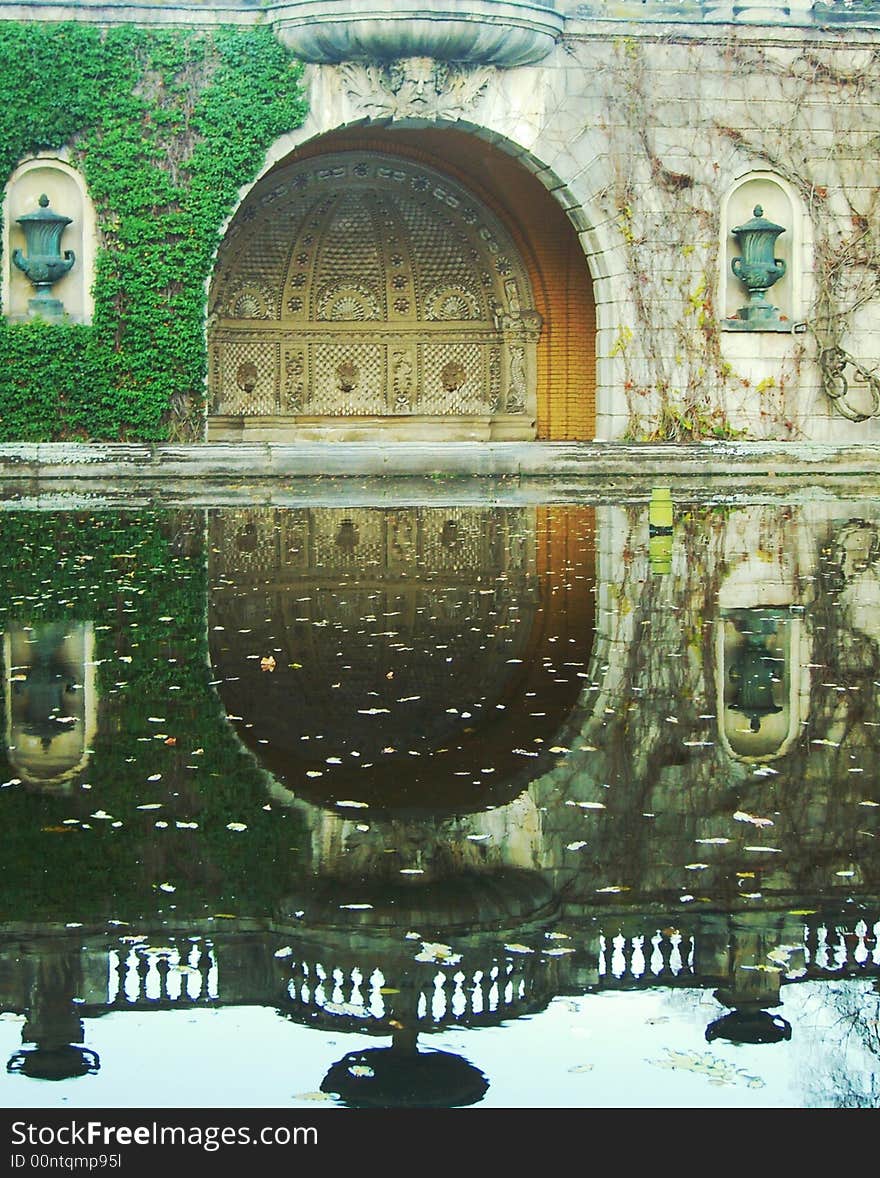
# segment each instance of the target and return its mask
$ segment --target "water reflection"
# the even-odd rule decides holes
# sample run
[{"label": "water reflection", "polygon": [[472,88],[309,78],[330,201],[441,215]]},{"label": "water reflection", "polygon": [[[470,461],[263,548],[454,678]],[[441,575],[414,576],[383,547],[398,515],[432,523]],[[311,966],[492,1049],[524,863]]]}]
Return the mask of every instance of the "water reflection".
[{"label": "water reflection", "polygon": [[[811,1051],[819,1059],[802,1103],[870,1102],[880,1070],[872,986],[880,974],[878,869],[880,630],[880,526],[873,503],[817,502],[797,507],[745,503],[713,509],[678,504],[659,573],[646,505],[243,509],[43,519],[20,512],[3,518],[7,548],[30,554],[11,575],[3,604],[6,697],[0,1005],[22,1040],[8,1051],[9,1086],[53,1077],[53,1093],[111,1078],[120,1093],[135,1082],[130,1058],[93,1046],[105,1021],[147,1013],[157,1029],[178,1010],[275,1011],[275,1038],[309,1028],[324,1058],[300,1087],[357,1108],[491,1104],[500,1078],[480,1057],[531,1020],[554,1027],[560,1005],[656,991],[674,1001],[665,1066],[694,1075],[734,1075],[728,1050]],[[859,993],[847,1015],[865,1053],[867,1073],[845,1074],[790,994],[820,987],[827,1016]],[[649,1071],[636,1028],[615,1045],[617,1068]],[[525,1060],[540,1105],[555,1063],[550,1048]],[[76,731],[78,746],[49,767],[36,756]],[[557,1103],[581,1107],[585,1085],[580,1072]],[[63,555],[49,577],[42,550]]]},{"label": "water reflection", "polygon": [[50,622],[31,626],[10,626],[4,634],[4,661],[6,668],[6,740],[13,766],[30,784],[43,788],[60,787],[86,765],[95,724],[94,636],[89,622],[64,623]]}]

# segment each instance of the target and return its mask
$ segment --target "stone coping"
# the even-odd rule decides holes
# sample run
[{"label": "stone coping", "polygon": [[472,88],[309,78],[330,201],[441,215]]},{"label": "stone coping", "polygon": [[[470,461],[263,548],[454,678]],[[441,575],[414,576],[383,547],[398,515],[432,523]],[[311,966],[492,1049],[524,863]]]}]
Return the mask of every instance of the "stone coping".
[{"label": "stone coping", "polygon": [[880,443],[843,444],[709,441],[700,443],[532,442],[362,443],[307,443],[295,444],[244,442],[191,444],[23,443],[0,445],[0,482],[31,480],[121,480],[127,485],[167,480],[280,480],[324,478],[425,478],[486,477],[603,479],[617,478],[673,480],[692,476],[724,482],[773,477],[840,479],[877,478],[880,474]]}]

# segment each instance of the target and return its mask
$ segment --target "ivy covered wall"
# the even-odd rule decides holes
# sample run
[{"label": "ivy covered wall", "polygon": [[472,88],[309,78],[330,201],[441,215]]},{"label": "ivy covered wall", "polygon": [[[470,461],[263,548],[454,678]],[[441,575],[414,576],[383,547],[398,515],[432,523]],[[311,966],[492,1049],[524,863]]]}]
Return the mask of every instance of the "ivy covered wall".
[{"label": "ivy covered wall", "polygon": [[301,124],[306,112],[301,83],[302,69],[268,29],[156,30],[122,26],[103,31],[83,24],[4,24],[0,28],[0,164],[4,185],[20,161],[39,152],[67,150],[69,162],[81,171],[97,210],[99,243],[91,326],[0,322],[0,441],[95,440],[195,440],[201,436],[205,369],[205,286],[222,225],[242,185],[254,177],[272,140]]}]

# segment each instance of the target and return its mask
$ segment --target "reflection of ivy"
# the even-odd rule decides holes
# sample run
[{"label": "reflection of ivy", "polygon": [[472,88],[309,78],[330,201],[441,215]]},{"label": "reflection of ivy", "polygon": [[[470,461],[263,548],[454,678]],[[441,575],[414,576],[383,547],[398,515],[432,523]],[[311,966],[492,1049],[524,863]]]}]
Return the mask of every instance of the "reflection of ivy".
[{"label": "reflection of ivy", "polygon": [[21,159],[38,151],[70,148],[71,162],[82,170],[97,210],[100,247],[96,268],[94,321],[91,327],[0,323],[0,440],[195,438],[200,432],[205,368],[204,289],[224,218],[231,211],[240,187],[254,176],[271,141],[301,123],[305,109],[299,84],[301,71],[269,30],[221,28],[210,32],[140,30],[126,26],[103,32],[78,24],[6,24],[0,44],[0,167],[5,181]]},{"label": "reflection of ivy", "polygon": [[[4,866],[0,888],[0,910],[6,918],[131,919],[173,908],[176,916],[206,916],[218,911],[249,916],[270,914],[285,886],[298,837],[294,817],[267,809],[262,775],[231,730],[210,684],[204,621],[206,583],[200,517],[190,513],[134,516],[116,512],[93,516],[8,513],[0,518],[0,557],[7,572],[0,607],[0,625],[39,625],[41,621],[89,620],[95,627],[98,674],[99,723],[90,761],[63,796],[44,796],[18,785],[0,790],[0,853]],[[91,816],[100,809],[122,823],[121,828]],[[72,817],[91,825],[90,831],[64,821]],[[15,774],[8,761],[0,770],[9,781]],[[244,823],[246,831],[229,831],[227,823]],[[139,805],[161,803],[161,810],[138,810]],[[162,882],[173,882],[175,893],[158,890]]]}]

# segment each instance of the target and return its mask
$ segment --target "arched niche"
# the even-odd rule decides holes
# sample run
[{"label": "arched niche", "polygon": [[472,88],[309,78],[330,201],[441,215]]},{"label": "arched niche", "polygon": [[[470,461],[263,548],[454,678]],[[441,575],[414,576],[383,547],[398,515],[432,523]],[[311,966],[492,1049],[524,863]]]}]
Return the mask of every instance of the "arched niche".
[{"label": "arched niche", "polygon": [[288,163],[264,178],[241,207],[221,247],[209,299],[209,439],[228,440],[244,437],[278,440],[314,437],[356,440],[372,436],[426,439],[531,439],[537,433],[537,346],[542,327],[529,272],[512,237],[492,209],[455,179],[424,163],[375,152],[346,151]]},{"label": "arched niche", "polygon": [[65,792],[74,778],[88,763],[97,726],[98,705],[94,651],[94,629],[91,622],[41,622],[35,626],[10,625],[3,636],[3,654],[5,665],[6,740],[10,765],[29,787],[46,792]]},{"label": "arched niche", "polygon": [[[756,172],[742,177],[733,185],[722,206],[721,227],[721,264],[719,304],[723,317],[722,325],[726,330],[775,331],[790,332],[803,314],[803,236],[801,204],[786,181],[772,173]],[[749,301],[748,290],[732,270],[732,262],[742,253],[733,230],[754,218],[756,208],[761,208],[763,217],[782,227],[784,231],[776,237],[772,256],[785,262],[785,273],[766,292],[767,301],[779,310],[779,324],[745,327],[738,324],[738,313]]]},{"label": "arched niche", "polygon": [[93,315],[93,288],[96,247],[96,219],[94,207],[82,176],[63,160],[52,157],[38,157],[24,162],[15,170],[5,190],[3,213],[3,282],[2,293],[4,312],[8,319],[19,322],[28,318],[28,303],[34,294],[34,285],[12,262],[13,251],[18,248],[27,253],[24,233],[16,218],[38,211],[40,195],[49,197],[49,209],[72,220],[61,237],[61,251],[72,250],[76,258],[70,270],[52,286],[52,295],[63,303],[65,317],[72,323],[89,324]]}]

